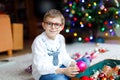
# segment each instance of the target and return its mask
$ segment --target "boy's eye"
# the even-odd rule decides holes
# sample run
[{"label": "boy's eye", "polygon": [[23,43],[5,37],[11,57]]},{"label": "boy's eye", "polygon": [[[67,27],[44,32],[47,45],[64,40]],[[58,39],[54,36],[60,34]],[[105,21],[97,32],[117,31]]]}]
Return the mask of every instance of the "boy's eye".
[{"label": "boy's eye", "polygon": [[54,24],[49,22],[47,23],[50,27],[51,26]]},{"label": "boy's eye", "polygon": [[53,24],[56,26],[60,26],[60,24],[56,23]]}]

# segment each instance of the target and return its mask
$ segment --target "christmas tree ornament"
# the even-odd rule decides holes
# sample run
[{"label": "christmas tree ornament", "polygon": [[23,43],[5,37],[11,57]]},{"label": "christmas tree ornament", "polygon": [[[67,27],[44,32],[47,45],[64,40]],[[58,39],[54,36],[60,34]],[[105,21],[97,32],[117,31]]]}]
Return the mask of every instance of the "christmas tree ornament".
[{"label": "christmas tree ornament", "polygon": [[82,80],[89,80],[91,79],[87,76],[83,76],[79,79]]},{"label": "christmas tree ornament", "polygon": [[108,80],[107,77],[103,77],[99,80]]},{"label": "christmas tree ornament", "polygon": [[89,80],[96,80],[94,77],[90,77]]},{"label": "christmas tree ornament", "polygon": [[102,71],[98,76],[99,79],[102,80],[106,80],[107,77]]},{"label": "christmas tree ornament", "polygon": [[111,76],[113,71],[111,67],[106,65],[106,66],[103,67],[103,71],[106,76],[109,77]]},{"label": "christmas tree ornament", "polygon": [[101,53],[105,53],[107,50],[104,48],[100,48],[99,51]]},{"label": "christmas tree ornament", "polygon": [[120,68],[118,71],[118,75],[120,75]]},{"label": "christmas tree ornament", "polygon": [[77,59],[81,58],[81,54],[77,53],[75,53],[76,54],[73,54],[72,58],[75,60],[79,60]]},{"label": "christmas tree ornament", "polygon": [[115,80],[113,76],[111,76],[110,75],[109,80]]},{"label": "christmas tree ornament", "polygon": [[87,66],[87,65],[84,61],[80,60],[81,61],[78,61],[76,65],[78,66],[79,70],[79,72],[84,72],[86,70]]},{"label": "christmas tree ornament", "polygon": [[98,54],[94,52],[93,53],[92,51],[91,56],[92,59],[96,58]]}]

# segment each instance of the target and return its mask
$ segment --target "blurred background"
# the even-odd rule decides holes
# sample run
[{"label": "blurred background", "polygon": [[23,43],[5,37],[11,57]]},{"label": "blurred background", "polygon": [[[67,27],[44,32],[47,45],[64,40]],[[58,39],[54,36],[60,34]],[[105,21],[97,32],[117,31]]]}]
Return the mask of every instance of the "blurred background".
[{"label": "blurred background", "polygon": [[58,0],[60,1],[56,0],[0,0],[0,16],[1,14],[5,14],[9,15],[11,23],[19,23],[23,24],[23,32],[22,30],[23,36],[23,46],[26,46],[26,43],[28,43],[28,41],[32,41],[29,43],[31,44],[34,38],[42,32],[43,32],[43,28],[41,26],[42,19],[46,11],[53,8],[60,10],[63,14],[66,20],[65,29],[60,33],[64,35],[66,39],[66,43],[81,42],[98,42],[103,43],[107,40],[118,40],[120,36],[120,0]]}]

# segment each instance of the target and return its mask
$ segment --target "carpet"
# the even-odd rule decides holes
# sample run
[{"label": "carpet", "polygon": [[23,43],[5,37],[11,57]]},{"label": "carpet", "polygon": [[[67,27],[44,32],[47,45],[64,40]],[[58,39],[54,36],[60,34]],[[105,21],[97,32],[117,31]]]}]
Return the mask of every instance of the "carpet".
[{"label": "carpet", "polygon": [[[21,56],[8,58],[9,62],[4,62],[6,63],[1,65],[0,63],[0,80],[34,80],[31,74],[24,71],[31,63],[32,55],[29,53]],[[107,48],[105,49],[109,50],[104,53],[98,53],[97,57],[96,58],[92,60],[91,65],[92,65],[99,62],[100,61],[104,60],[105,59],[120,59],[120,45],[118,44],[111,44],[101,43],[98,45],[97,45],[94,43],[82,43],[74,42],[76,43],[68,44],[67,43],[66,48],[68,52],[70,55],[71,56],[75,53],[81,53],[79,54],[83,55],[87,52],[90,53],[97,49],[102,48]]]},{"label": "carpet", "polygon": [[29,73],[25,72],[25,68],[27,68],[31,63],[31,54],[26,54],[21,56],[15,57],[14,57],[6,59],[6,60],[10,60],[8,62],[6,61],[0,64],[0,80],[35,80],[31,77],[33,76]]}]

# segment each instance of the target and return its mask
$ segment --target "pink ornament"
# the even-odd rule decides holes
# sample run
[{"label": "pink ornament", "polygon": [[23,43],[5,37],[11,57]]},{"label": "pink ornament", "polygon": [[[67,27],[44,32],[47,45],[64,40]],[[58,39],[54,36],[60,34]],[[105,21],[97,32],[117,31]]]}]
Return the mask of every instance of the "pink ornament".
[{"label": "pink ornament", "polygon": [[78,69],[79,67],[80,72],[84,72],[86,70],[87,66],[87,64],[83,61],[78,61],[77,63]]},{"label": "pink ornament", "polygon": [[93,53],[95,52],[91,53],[91,58],[93,59],[97,57],[97,53]]},{"label": "pink ornament", "polygon": [[76,53],[73,55],[73,59],[76,60],[80,58],[82,56],[78,53]]}]

